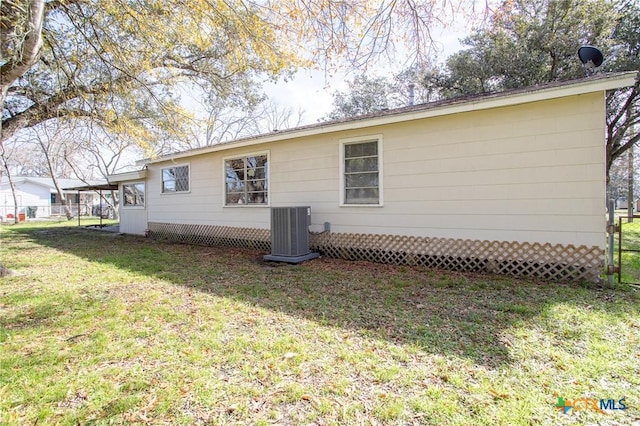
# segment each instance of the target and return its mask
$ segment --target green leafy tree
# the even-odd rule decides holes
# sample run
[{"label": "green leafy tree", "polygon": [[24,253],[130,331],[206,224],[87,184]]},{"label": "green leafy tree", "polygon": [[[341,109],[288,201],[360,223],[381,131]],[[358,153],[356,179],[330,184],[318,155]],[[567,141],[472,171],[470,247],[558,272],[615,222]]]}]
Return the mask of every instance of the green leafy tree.
[{"label": "green leafy tree", "polygon": [[578,78],[585,75],[575,53],[583,44],[593,44],[606,51],[617,43],[613,37],[615,29],[621,17],[616,11],[612,2],[604,0],[517,0],[504,2],[492,18],[488,27],[476,31],[461,42],[468,47],[447,58],[445,71],[438,76],[437,85],[442,88],[442,97],[475,94],[530,86],[541,83]]},{"label": "green leafy tree", "polygon": [[[607,172],[611,169],[614,161],[626,152],[640,140],[640,77],[633,88],[612,92],[607,98],[608,115],[607,120]],[[614,34],[616,43],[610,53],[614,55],[606,66],[609,71],[640,70],[640,16],[640,4],[630,1],[622,3],[620,16]]]},{"label": "green leafy tree", "polygon": [[334,92],[333,97],[334,110],[324,118],[328,120],[334,120],[347,118],[361,115],[389,108],[391,104],[390,99],[390,95],[392,88],[391,83],[384,77],[377,77],[371,78],[363,75],[355,78],[351,81],[347,82],[348,88],[346,92],[338,91]]},{"label": "green leafy tree", "polygon": [[386,109],[402,107],[412,104],[423,103],[432,100],[438,93],[434,88],[427,85],[424,76],[433,71],[427,66],[422,64],[416,64],[389,78],[381,76],[370,77],[365,74],[356,77],[352,80],[347,82],[348,86],[347,91],[334,91],[333,96],[333,104],[334,108],[323,120],[337,120],[372,113]]},{"label": "green leafy tree", "polygon": [[[126,136],[150,148],[163,135],[180,136],[191,116],[180,107],[177,91],[181,84],[195,85],[205,92],[215,93],[219,99],[232,99],[251,82],[256,74],[280,75],[301,61],[278,42],[275,28],[264,24],[256,8],[237,1],[217,2],[147,1],[101,0],[97,1],[59,1],[47,5],[42,33],[43,42],[38,60],[24,73],[17,77],[7,89],[3,112],[3,141],[14,136],[16,132],[52,119],[82,119],[96,123],[111,132]],[[11,76],[3,73],[3,83]]]}]

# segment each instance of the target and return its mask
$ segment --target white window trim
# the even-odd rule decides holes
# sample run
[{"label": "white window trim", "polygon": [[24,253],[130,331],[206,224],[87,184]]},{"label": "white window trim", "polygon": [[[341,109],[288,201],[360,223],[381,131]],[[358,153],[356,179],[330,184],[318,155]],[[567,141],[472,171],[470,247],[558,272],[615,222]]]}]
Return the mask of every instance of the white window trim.
[{"label": "white window trim", "polygon": [[[161,168],[160,173],[160,191],[161,195],[185,194],[191,192],[191,170],[190,163],[182,163],[178,164],[174,164]],[[167,169],[182,167],[187,165],[188,169],[188,181],[189,189],[186,191],[169,191],[165,192],[164,190],[163,171]]]},{"label": "white window trim", "polygon": [[[122,201],[121,206],[125,209],[145,209],[146,207],[147,195],[147,186],[145,181],[136,181],[134,182],[130,182],[122,183],[121,186],[120,196]],[[124,186],[127,185],[135,185],[137,184],[142,184],[145,186],[144,203],[141,205],[126,205],[124,202],[125,199],[124,194]]]},{"label": "white window trim", "polygon": [[[370,135],[341,139],[339,141],[339,198],[339,207],[383,207],[383,175],[383,134],[373,134],[375,135]],[[356,143],[374,142],[377,141],[378,145],[378,179],[379,201],[377,204],[348,204],[344,202],[345,198],[345,175],[344,164],[345,160],[344,156],[345,150],[345,145]]]},{"label": "white window trim", "polygon": [[[271,204],[271,181],[270,174],[271,168],[270,149],[265,151],[252,152],[235,155],[226,156],[222,158],[222,186],[223,184],[222,193],[222,208],[268,208]],[[267,191],[267,203],[263,204],[226,204],[226,160],[237,159],[247,157],[258,156],[261,155],[267,155],[267,162],[268,166],[266,171]]]}]

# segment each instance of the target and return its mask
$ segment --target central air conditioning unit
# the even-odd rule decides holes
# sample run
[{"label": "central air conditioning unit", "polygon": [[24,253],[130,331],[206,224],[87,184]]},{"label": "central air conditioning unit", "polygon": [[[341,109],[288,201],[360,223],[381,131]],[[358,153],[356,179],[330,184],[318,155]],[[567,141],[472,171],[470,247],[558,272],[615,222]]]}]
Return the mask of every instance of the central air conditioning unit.
[{"label": "central air conditioning unit", "polygon": [[264,260],[291,263],[298,263],[315,258],[319,257],[319,253],[310,253],[309,244],[310,207],[306,206],[304,207],[271,207],[271,255],[264,255]]}]

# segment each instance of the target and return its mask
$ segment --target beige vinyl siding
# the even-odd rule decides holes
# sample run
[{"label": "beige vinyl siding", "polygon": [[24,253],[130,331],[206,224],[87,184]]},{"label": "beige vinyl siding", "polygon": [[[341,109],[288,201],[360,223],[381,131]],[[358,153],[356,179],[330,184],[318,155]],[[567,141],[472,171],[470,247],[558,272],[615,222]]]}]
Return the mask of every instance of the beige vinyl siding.
[{"label": "beige vinyl siding", "polygon": [[[123,185],[130,184],[139,183],[142,181],[133,181],[129,182],[122,182],[120,185],[119,196],[121,201],[119,209],[119,232],[127,234],[144,235],[147,228],[147,211],[146,207],[147,203],[146,194],[145,195],[145,205],[125,206],[123,202],[124,198],[123,189]],[[145,185],[145,192],[148,193],[148,189]]]},{"label": "beige vinyl siding", "polygon": [[223,207],[224,193],[223,166],[223,157],[242,155],[246,150],[237,151],[233,150],[220,153],[196,156],[189,159],[190,169],[190,192],[183,193],[162,194],[160,169],[167,167],[170,162],[160,163],[149,168],[147,178],[149,186],[148,193],[149,206],[153,206],[149,211],[149,222],[221,225],[239,227],[269,228],[269,207],[262,206]]},{"label": "beige vinyl siding", "polygon": [[120,217],[119,232],[127,234],[144,235],[145,231],[147,228],[147,216],[145,208],[125,208],[120,210]]},{"label": "beige vinyl siding", "polygon": [[[331,232],[390,234],[486,240],[522,241],[604,247],[605,181],[604,124],[605,116],[603,96],[600,92],[525,104],[449,115],[361,129],[349,130],[226,150],[189,157],[191,186],[188,194],[161,194],[160,170],[171,165],[170,160],[149,166],[147,194],[150,222],[188,223],[261,228],[269,228],[269,208],[260,206],[224,207],[223,158],[269,150],[269,190],[271,206],[310,205],[312,212],[312,230],[321,231],[323,222],[331,222]],[[384,206],[340,206],[340,190],[339,156],[341,140],[379,134],[383,136],[381,151],[384,199]]]},{"label": "beige vinyl siding", "polygon": [[372,226],[382,233],[486,240],[529,241],[604,246],[603,226],[605,193],[604,180],[604,112],[601,93],[450,116],[419,122],[371,130],[385,134],[383,147],[385,204],[383,209],[363,212],[347,208],[327,218],[335,232],[368,232]]}]

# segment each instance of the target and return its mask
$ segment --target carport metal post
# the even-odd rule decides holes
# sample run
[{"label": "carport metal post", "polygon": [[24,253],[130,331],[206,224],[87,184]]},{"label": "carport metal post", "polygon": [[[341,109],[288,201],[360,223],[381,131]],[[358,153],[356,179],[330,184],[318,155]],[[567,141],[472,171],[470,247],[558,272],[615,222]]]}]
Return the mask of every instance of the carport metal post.
[{"label": "carport metal post", "polygon": [[103,193],[101,188],[99,191],[99,208],[100,210],[99,214],[100,228],[102,228],[103,224],[103,219],[102,221],[103,216],[102,213],[102,209]]},{"label": "carport metal post", "polygon": [[[99,189],[99,197],[100,195],[99,202],[99,225],[101,229],[103,227],[102,208],[103,190]],[[80,205],[81,207],[80,198],[80,190],[78,190],[78,226],[80,226]]]}]

